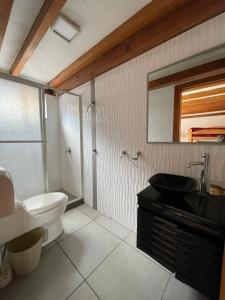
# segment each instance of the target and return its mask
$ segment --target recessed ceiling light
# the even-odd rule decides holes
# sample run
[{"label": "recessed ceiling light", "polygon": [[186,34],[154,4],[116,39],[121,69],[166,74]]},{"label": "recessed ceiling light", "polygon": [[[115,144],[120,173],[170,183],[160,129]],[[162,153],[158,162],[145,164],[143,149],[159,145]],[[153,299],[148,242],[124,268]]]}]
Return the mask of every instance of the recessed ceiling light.
[{"label": "recessed ceiling light", "polygon": [[54,32],[64,39],[68,42],[71,42],[74,37],[74,36],[80,32],[80,29],[78,25],[74,23],[74,22],[64,15],[62,14],[61,13],[52,27],[53,32]]}]

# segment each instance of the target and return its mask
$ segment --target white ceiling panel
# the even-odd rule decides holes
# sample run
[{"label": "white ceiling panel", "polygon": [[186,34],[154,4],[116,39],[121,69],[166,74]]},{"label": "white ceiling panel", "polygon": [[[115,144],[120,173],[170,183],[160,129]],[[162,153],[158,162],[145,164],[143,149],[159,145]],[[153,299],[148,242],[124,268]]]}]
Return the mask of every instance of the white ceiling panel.
[{"label": "white ceiling panel", "polygon": [[29,32],[34,21],[44,1],[45,0],[14,0],[14,2],[11,13],[9,21],[3,42],[2,47],[0,51],[0,69],[9,70],[15,59],[26,37]]},{"label": "white ceiling panel", "polygon": [[[80,26],[80,33],[69,43],[61,38],[50,29],[48,31],[35,51],[27,64],[22,71],[22,75],[39,81],[47,82],[69,65],[80,56],[120,25],[144,6],[150,2],[150,0],[68,0],[63,9],[62,12]],[[40,2],[39,0],[31,1],[27,0],[14,0],[17,2]],[[3,67],[7,67],[10,65],[5,63]],[[15,53],[15,47],[11,51]],[[9,63],[10,58],[8,58]]]}]

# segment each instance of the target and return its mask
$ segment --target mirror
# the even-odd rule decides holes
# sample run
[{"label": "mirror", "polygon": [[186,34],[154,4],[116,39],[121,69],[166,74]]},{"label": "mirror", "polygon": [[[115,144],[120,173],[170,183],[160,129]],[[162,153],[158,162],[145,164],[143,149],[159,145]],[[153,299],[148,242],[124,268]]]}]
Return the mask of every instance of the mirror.
[{"label": "mirror", "polygon": [[223,45],[187,59],[148,74],[148,84],[147,107],[148,111],[147,122],[147,143],[218,143],[225,144],[225,46]]}]

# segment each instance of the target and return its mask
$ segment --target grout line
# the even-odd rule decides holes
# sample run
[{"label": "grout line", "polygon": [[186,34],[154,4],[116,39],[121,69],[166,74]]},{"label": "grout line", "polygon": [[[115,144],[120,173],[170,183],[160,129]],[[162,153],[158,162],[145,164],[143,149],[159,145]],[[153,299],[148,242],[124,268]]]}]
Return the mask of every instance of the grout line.
[{"label": "grout line", "polygon": [[95,221],[92,219],[91,220],[91,221],[82,226],[78,229],[74,231],[73,232],[68,234],[63,238],[59,241],[55,240],[56,243],[59,244],[66,239],[70,237],[81,230],[82,229],[91,223]]},{"label": "grout line", "polygon": [[[97,210],[86,204],[87,206],[96,211],[100,213],[100,215],[95,218],[91,218],[90,215],[89,215],[85,212],[84,212],[78,208],[80,207],[78,206],[76,207],[79,211],[87,216],[93,220],[91,221],[95,221],[98,224],[100,225],[109,232],[113,234],[113,235],[121,240],[124,240],[132,231],[126,227],[121,224],[117,222],[111,218],[105,215]],[[127,235],[126,236],[122,238],[118,236],[115,234],[102,224],[96,221],[99,217],[100,217],[103,216],[107,218],[113,222],[114,222],[120,226],[128,230],[129,231]]]},{"label": "grout line", "polygon": [[129,233],[121,240],[125,241],[125,240],[128,236],[131,232],[132,234],[132,231],[127,232]]},{"label": "grout line", "polygon": [[86,205],[97,212],[99,212],[100,214],[100,215],[94,218],[90,217],[90,215],[87,215],[89,214],[79,209],[79,206],[77,206],[77,208],[80,212],[84,214],[93,220],[95,220],[103,214],[98,211],[90,206],[86,204]]},{"label": "grout line", "polygon": [[58,246],[62,252],[69,261],[74,267],[80,275],[82,277],[83,281],[71,292],[65,300],[68,300],[77,289],[85,282],[86,282],[86,283],[91,289],[99,300],[101,299],[99,297],[93,289],[85,279],[78,269],[77,268],[73,262],[64,250],[62,246],[60,245],[58,245]]},{"label": "grout line", "polygon": [[85,279],[78,269],[77,268],[73,262],[64,250],[62,246],[60,245],[58,245],[61,250],[66,257],[74,267],[81,276],[83,279],[84,282],[85,280]]},{"label": "grout line", "polygon": [[85,282],[88,286],[93,292],[99,300],[102,300],[100,298],[95,291],[87,281],[85,279]]},{"label": "grout line", "polygon": [[73,293],[76,293],[74,292],[80,288],[78,287],[82,287],[80,286],[86,281],[82,281],[71,293],[67,296],[65,300],[67,300],[71,297]]},{"label": "grout line", "polygon": [[121,226],[125,228],[129,231],[127,235],[126,236],[122,238],[118,236],[113,232],[106,227],[102,224],[96,221],[96,218],[94,221],[99,225],[105,229],[113,235],[122,241],[131,233],[131,231],[122,225],[113,220],[109,218],[111,220]]},{"label": "grout line", "polygon": [[160,265],[162,264],[159,263],[154,261],[153,258],[151,258],[147,256],[149,254],[145,254],[135,246],[135,247],[130,244],[125,240],[122,241],[127,244],[129,246],[134,249],[140,254],[154,264],[160,268],[164,271],[171,275],[174,274],[165,267]]},{"label": "grout line", "polygon": [[165,294],[167,288],[171,277],[172,275],[171,273],[168,279],[164,290],[162,295],[161,300],[163,300],[163,298]]},{"label": "grout line", "polygon": [[[101,214],[101,215],[91,221],[80,228],[74,232],[70,234],[63,239],[58,242],[57,240],[56,242],[57,244],[61,243],[63,241],[68,238],[75,233],[77,233],[82,229],[91,223],[94,222],[101,226],[102,228],[106,230],[114,236],[120,240],[120,243],[117,245],[121,244],[121,243],[123,240],[126,244],[134,249],[144,257],[146,258],[164,271],[170,274],[172,274],[171,272],[164,267],[163,267],[158,263],[157,263],[151,259],[152,258],[147,257],[147,254],[143,254],[138,248],[131,245],[125,240],[128,236],[129,234],[133,232],[134,231],[129,231],[127,235],[123,238],[118,237],[118,236],[111,231],[102,224],[96,221],[96,219],[100,217],[100,216],[104,216],[108,218],[108,217],[103,214]],[[109,219],[123,227],[128,230],[130,230],[117,222],[110,218]],[[80,212],[84,214],[90,218],[88,215],[79,210]]]},{"label": "grout line", "polygon": [[103,259],[94,269],[86,278],[85,281],[95,272],[98,268],[99,267],[104,263],[102,262],[106,262],[105,261],[114,251],[115,250],[121,245],[122,241],[122,240],[109,252],[108,256],[107,254],[105,258],[103,258]]},{"label": "grout line", "polygon": [[120,241],[118,245],[116,245],[108,255],[103,259],[101,263],[99,263],[96,267],[86,278],[82,275],[73,262],[64,250],[62,246],[60,244],[56,244],[69,261],[74,267],[80,275],[81,276],[83,280],[82,282],[76,289],[75,287],[74,291],[65,299],[68,300],[68,299],[85,281],[87,284],[91,289],[99,300],[101,299],[99,297],[94,290],[86,280],[89,277],[108,257],[121,243],[123,241]]}]

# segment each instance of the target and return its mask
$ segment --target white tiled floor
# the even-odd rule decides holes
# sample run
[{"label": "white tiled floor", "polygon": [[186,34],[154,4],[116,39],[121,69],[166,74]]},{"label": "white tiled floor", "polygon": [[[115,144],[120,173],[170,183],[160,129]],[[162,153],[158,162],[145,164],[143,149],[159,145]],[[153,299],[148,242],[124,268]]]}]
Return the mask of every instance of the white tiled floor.
[{"label": "white tiled floor", "polygon": [[100,213],[86,205],[83,205],[75,209],[68,211],[63,217],[65,233],[53,243],[43,249],[40,265],[33,273],[26,277],[22,278],[14,278],[10,285],[4,289],[0,290],[0,300],[74,300],[146,300],[201,300],[205,299],[197,292],[179,281],[166,269],[141,251],[136,248],[136,234],[110,219],[100,214]]},{"label": "white tiled floor", "polygon": [[113,235],[111,233],[95,222],[92,222],[83,228],[78,232],[72,235],[61,242],[60,245],[71,260],[80,272],[85,279],[102,261],[119,243],[121,241]]},{"label": "white tiled floor", "polygon": [[96,219],[96,223],[97,222],[103,226],[114,234],[118,237],[122,239],[126,237],[129,233],[129,230],[111,219],[103,215],[102,215]]}]

